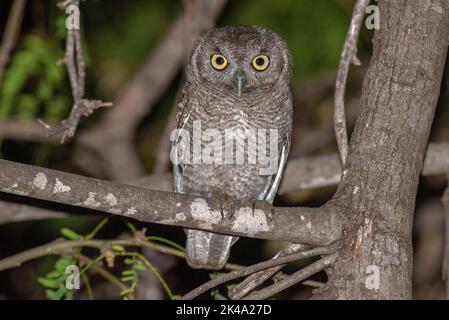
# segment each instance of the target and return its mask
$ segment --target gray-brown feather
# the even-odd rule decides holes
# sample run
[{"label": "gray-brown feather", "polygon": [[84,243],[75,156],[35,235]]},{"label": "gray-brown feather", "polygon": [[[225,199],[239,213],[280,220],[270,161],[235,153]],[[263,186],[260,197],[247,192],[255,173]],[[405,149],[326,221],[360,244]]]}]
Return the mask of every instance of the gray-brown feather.
[{"label": "gray-brown feather", "polygon": [[[288,84],[291,72],[290,56],[286,44],[272,32],[259,27],[238,26],[212,30],[201,37],[194,47],[191,59],[186,69],[187,79],[178,103],[177,120],[178,126],[191,134],[195,121],[199,121],[202,131],[209,129],[219,130],[223,139],[214,144],[204,140],[201,144],[201,150],[214,145],[214,150],[222,152],[212,156],[216,158],[220,155],[222,160],[226,151],[224,145],[225,129],[240,130],[276,129],[278,134],[278,153],[279,160],[283,147],[287,154],[292,126],[292,101]],[[204,164],[182,164],[174,167],[175,173],[175,191],[209,197],[217,189],[236,200],[247,198],[259,199],[274,178],[275,171],[272,176],[259,174],[264,166],[258,161],[254,164],[249,164],[246,157],[244,164]],[[230,248],[237,238],[196,230],[187,230],[187,262],[194,268],[221,269],[229,257]],[[242,93],[239,97],[233,88],[232,79],[233,68],[229,66],[229,73],[218,72],[210,67],[209,62],[211,54],[217,51],[226,55],[236,66],[244,68],[249,80]],[[262,74],[251,69],[250,59],[261,52],[269,54],[271,58],[269,68]],[[234,143],[233,153],[235,161],[235,152],[240,146]],[[247,141],[242,141],[246,146],[245,153],[248,149]],[[282,173],[282,166],[277,169]],[[178,141],[174,141],[175,148]]]}]

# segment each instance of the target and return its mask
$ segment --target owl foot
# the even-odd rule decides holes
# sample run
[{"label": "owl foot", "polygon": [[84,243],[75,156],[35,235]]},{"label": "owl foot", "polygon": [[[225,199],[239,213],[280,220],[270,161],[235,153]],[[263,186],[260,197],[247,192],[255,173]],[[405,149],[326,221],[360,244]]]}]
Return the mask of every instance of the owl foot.
[{"label": "owl foot", "polygon": [[235,213],[235,206],[236,208],[235,201],[232,199],[233,198],[222,192],[217,190],[213,190],[212,193],[211,197],[214,207],[217,208],[221,215],[222,219],[226,218],[230,218],[229,219],[233,217]]},{"label": "owl foot", "polygon": [[253,216],[254,217],[256,209],[257,210],[261,210],[266,213],[267,220],[270,221],[273,219],[274,215],[274,209],[273,205],[269,202],[265,200],[259,200],[250,198],[242,199],[242,203],[248,207],[251,207]]}]

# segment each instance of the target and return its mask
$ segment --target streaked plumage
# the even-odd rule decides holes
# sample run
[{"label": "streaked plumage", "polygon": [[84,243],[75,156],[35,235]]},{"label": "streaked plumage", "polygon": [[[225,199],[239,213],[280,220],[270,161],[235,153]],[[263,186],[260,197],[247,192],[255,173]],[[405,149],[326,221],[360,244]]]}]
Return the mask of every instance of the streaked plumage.
[{"label": "streaked plumage", "polygon": [[[209,129],[217,129],[224,135],[225,129],[255,130],[260,129],[276,129],[278,133],[278,169],[271,175],[261,175],[260,170],[263,165],[259,163],[251,164],[247,160],[242,164],[186,164],[174,165],[174,183],[176,192],[193,194],[210,198],[216,190],[236,200],[248,198],[272,201],[277,190],[289,149],[292,126],[292,102],[291,93],[288,85],[292,68],[290,55],[284,41],[271,31],[260,27],[244,26],[235,26],[215,29],[207,32],[200,37],[194,46],[190,60],[186,68],[186,82],[178,102],[177,119],[177,128],[186,130],[191,134],[195,121],[200,121],[202,131]],[[186,251],[188,264],[194,268],[221,269],[228,259],[230,248],[237,238],[203,231],[186,229],[187,237]],[[216,53],[225,58],[228,64],[224,70],[216,70],[210,61]],[[269,65],[265,71],[257,71],[254,59],[262,54],[269,58]],[[218,148],[225,152],[224,141],[217,141]],[[203,141],[201,150],[213,144]],[[236,142],[233,148],[235,161],[235,152],[239,147]],[[178,140],[174,140],[173,147],[177,147]],[[268,62],[262,60],[256,61],[261,64]],[[219,58],[218,63],[224,59]]]}]

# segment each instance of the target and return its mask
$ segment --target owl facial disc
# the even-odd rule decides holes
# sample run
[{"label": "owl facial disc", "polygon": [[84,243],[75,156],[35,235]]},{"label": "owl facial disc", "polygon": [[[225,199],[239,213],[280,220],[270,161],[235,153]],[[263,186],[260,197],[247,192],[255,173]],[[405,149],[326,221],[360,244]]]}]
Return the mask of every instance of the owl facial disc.
[{"label": "owl facial disc", "polygon": [[234,84],[235,84],[238,96],[240,97],[241,95],[242,90],[246,82],[246,75],[244,71],[240,68],[236,70],[234,74]]}]

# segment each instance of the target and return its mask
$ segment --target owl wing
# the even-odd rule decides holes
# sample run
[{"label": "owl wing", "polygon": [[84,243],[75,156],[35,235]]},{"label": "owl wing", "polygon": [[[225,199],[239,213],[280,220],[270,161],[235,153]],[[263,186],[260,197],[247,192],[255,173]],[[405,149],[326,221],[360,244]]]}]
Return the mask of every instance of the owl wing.
[{"label": "owl wing", "polygon": [[[198,100],[193,98],[187,93],[192,91],[189,88],[190,83],[186,83],[178,99],[177,111],[176,115],[177,129],[175,138],[172,141],[172,155],[176,157],[178,156],[177,146],[179,142],[180,133],[187,123],[192,112],[198,105]],[[178,162],[173,164],[174,186],[174,191],[177,193],[183,193],[182,178],[183,164]]]},{"label": "owl wing", "polygon": [[284,170],[287,160],[290,148],[291,139],[290,134],[282,140],[280,156],[276,173],[274,175],[268,176],[266,186],[263,192],[259,196],[259,200],[265,200],[273,204],[274,199],[282,178]]},{"label": "owl wing", "polygon": [[[287,160],[290,149],[291,142],[292,122],[293,116],[292,114],[284,119],[289,119],[287,124],[288,128],[287,133],[282,140],[280,145],[280,149],[278,165],[276,173],[270,176],[268,176],[267,180],[266,185],[263,192],[259,196],[259,200],[265,200],[271,203],[273,203],[276,194],[279,187]],[[292,112],[292,102],[291,98],[289,98],[282,103],[284,108],[286,108]]]}]

